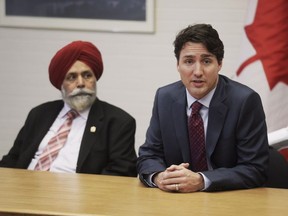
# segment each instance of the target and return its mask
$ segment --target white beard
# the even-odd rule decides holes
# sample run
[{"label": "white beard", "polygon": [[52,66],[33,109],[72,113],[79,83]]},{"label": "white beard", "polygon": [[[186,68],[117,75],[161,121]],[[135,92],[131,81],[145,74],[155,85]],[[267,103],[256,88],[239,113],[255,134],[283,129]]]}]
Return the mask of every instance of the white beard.
[{"label": "white beard", "polygon": [[75,89],[68,95],[67,96],[65,89],[64,91],[63,86],[61,90],[63,100],[73,109],[74,109],[79,112],[83,111],[91,107],[94,102],[96,98],[96,86],[94,92],[93,90],[85,89],[86,88],[80,89]]}]

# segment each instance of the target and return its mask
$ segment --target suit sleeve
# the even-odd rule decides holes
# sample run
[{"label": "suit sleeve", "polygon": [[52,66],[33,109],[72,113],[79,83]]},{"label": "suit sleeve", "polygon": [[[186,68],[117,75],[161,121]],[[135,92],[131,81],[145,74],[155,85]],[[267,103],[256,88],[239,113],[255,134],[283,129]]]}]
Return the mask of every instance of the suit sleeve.
[{"label": "suit sleeve", "polygon": [[14,143],[14,144],[8,153],[9,154],[4,155],[1,161],[0,162],[0,167],[14,168],[18,160],[20,154],[21,144],[21,139],[23,131],[23,128],[22,128],[19,133]]},{"label": "suit sleeve", "polygon": [[110,139],[111,137],[109,148],[109,158],[107,166],[103,169],[101,174],[110,175],[119,175],[137,177],[136,168],[136,162],[137,158],[134,145],[135,141],[136,122],[135,119],[129,116],[129,118],[125,118],[125,120],[118,120],[113,123],[109,132],[111,134]]},{"label": "suit sleeve", "polygon": [[25,121],[24,125],[19,132],[15,140],[13,145],[8,154],[4,156],[0,162],[0,167],[19,168],[26,169],[29,165],[34,155],[37,150],[40,143],[57,116],[59,112],[63,106],[63,100],[58,100],[56,101],[48,102],[40,105],[31,109]]},{"label": "suit sleeve", "polygon": [[[204,175],[211,180],[211,184],[207,189],[207,191],[214,191],[250,188],[262,186],[266,179],[267,178],[266,173],[268,165],[268,146],[267,131],[265,117],[260,97],[257,93],[253,92],[241,102],[239,113],[234,113],[237,115],[237,122],[235,128],[235,135],[233,135],[233,140],[235,140],[236,152],[236,165],[229,167],[222,167],[209,171],[203,172]],[[225,153],[225,149],[221,149],[221,156],[223,159]],[[224,140],[222,144],[225,146]],[[230,145],[227,142],[226,145]]]},{"label": "suit sleeve", "polygon": [[152,115],[148,129],[146,135],[146,139],[144,144],[140,146],[139,151],[139,157],[137,163],[137,172],[138,170],[140,180],[147,186],[152,187],[153,185],[148,180],[150,175],[154,173],[160,172],[166,169],[166,164],[164,160],[163,143],[161,134],[159,118],[158,111],[158,103],[159,89],[156,94],[152,111]]},{"label": "suit sleeve", "polygon": [[21,168],[26,169],[28,166],[34,154],[33,150],[37,149],[37,146],[33,147],[34,140],[35,142],[34,136],[32,136],[35,126],[35,117],[34,113],[35,113],[32,109],[29,113],[24,125],[19,132],[16,138],[12,147],[9,151],[7,155],[3,156],[2,160],[0,162],[0,167],[17,168]]}]

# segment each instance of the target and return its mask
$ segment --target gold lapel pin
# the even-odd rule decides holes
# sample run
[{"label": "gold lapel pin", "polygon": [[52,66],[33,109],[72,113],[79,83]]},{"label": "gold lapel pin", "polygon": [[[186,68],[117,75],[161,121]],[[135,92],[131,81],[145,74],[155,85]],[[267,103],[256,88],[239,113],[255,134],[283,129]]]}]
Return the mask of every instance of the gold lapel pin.
[{"label": "gold lapel pin", "polygon": [[90,126],[90,132],[95,133],[96,131],[96,126],[92,126],[91,128]]}]

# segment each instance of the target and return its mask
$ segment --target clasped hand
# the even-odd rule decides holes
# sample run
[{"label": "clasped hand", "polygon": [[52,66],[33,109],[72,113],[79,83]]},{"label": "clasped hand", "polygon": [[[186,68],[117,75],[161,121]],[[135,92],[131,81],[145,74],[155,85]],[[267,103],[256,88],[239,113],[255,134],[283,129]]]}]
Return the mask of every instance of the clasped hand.
[{"label": "clasped hand", "polygon": [[155,184],[162,190],[164,191],[173,192],[194,192],[202,190],[204,187],[204,180],[201,174],[197,173],[194,172],[188,169],[189,165],[189,163],[183,163],[179,165],[172,165],[169,167],[164,171],[156,174],[153,179]]}]

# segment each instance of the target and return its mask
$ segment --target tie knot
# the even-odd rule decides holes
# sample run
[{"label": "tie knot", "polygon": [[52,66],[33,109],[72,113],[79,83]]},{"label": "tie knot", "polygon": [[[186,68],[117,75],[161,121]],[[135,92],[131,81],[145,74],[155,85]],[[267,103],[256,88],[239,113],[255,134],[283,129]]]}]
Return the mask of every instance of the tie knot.
[{"label": "tie knot", "polygon": [[200,113],[199,112],[202,106],[202,104],[197,101],[195,101],[192,105],[192,114]]},{"label": "tie knot", "polygon": [[73,119],[77,117],[79,114],[78,112],[72,109],[71,110],[66,113],[68,114],[66,114],[69,119]]}]

